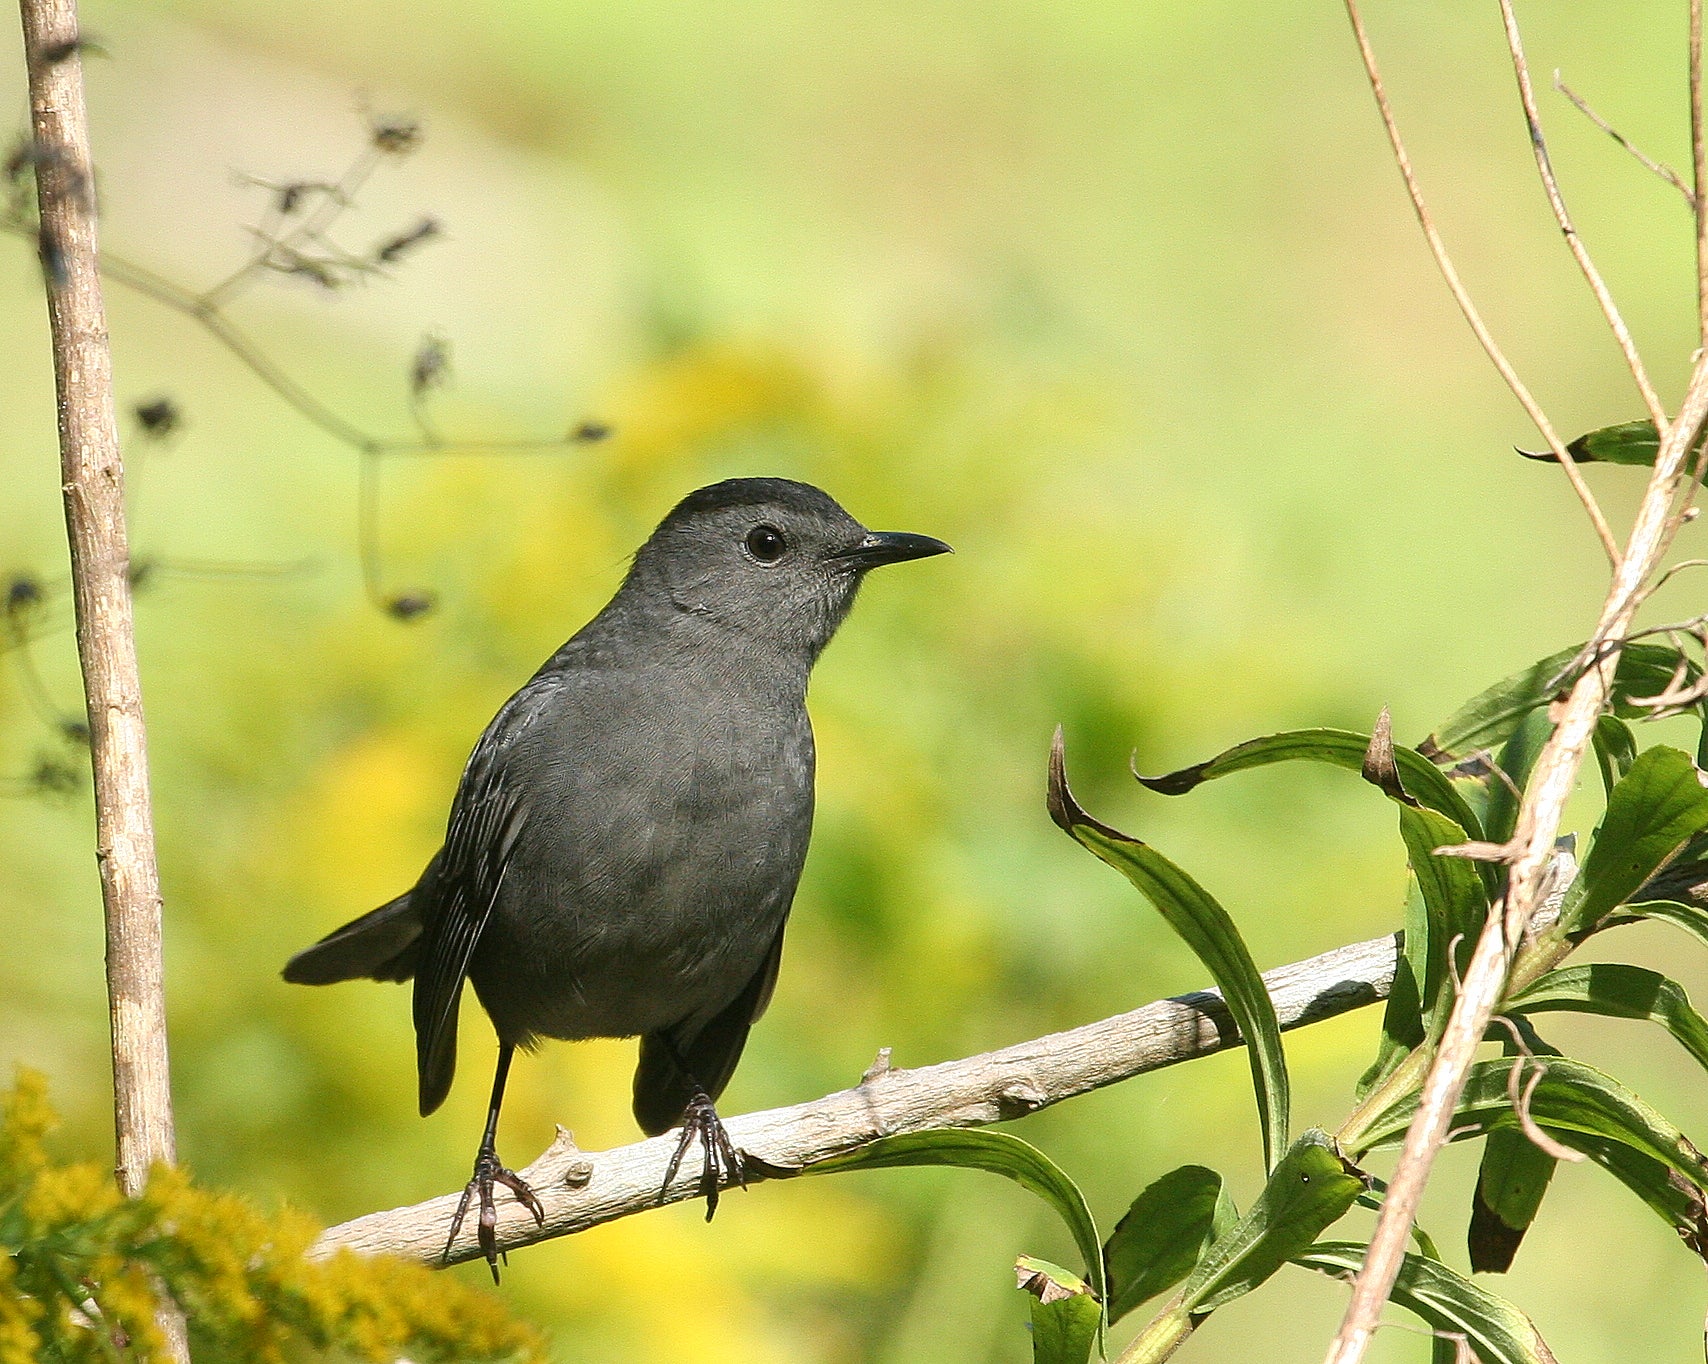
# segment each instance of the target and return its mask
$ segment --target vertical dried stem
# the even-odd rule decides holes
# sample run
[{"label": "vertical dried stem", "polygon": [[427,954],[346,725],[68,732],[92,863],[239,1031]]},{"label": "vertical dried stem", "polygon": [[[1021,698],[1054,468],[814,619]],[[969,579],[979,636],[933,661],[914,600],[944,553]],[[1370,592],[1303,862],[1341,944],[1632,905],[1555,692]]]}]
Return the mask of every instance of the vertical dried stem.
[{"label": "vertical dried stem", "polygon": [[1591,522],[1611,564],[1617,569],[1620,557],[1616,539],[1576,463],[1547,416],[1493,338],[1457,272],[1429,212],[1390,105],[1356,0],[1344,1],[1375,100],[1415,213],[1441,274],[1462,313],[1482,347],[1559,462]]},{"label": "vertical dried stem", "polygon": [[[104,904],[114,1083],[117,1180],[127,1196],[143,1188],[151,1164],[175,1160],[163,994],[160,896],[150,807],[144,725],[133,631],[123,487],[106,320],[98,270],[92,160],[82,79],[75,0],[20,0],[30,92],[43,262],[54,360],[64,496],[80,657],[90,725],[96,803],[97,855]],[[187,1360],[182,1318],[164,1305],[160,1322],[174,1356]]]}]

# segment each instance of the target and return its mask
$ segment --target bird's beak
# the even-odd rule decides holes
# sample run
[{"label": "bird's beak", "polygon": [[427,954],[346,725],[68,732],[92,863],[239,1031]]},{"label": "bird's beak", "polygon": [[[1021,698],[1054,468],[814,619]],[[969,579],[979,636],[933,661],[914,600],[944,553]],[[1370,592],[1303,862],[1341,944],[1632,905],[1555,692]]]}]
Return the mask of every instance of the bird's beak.
[{"label": "bird's beak", "polygon": [[932,537],[904,532],[871,532],[853,546],[832,556],[836,561],[861,571],[874,567],[953,552],[948,544]]}]

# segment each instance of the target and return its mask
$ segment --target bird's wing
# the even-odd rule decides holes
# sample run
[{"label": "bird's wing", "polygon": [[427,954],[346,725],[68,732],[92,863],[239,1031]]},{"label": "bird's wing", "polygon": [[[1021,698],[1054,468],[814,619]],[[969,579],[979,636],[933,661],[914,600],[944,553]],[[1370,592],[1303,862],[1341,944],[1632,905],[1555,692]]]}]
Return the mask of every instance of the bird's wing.
[{"label": "bird's wing", "polygon": [[719,1097],[736,1067],[753,1023],[762,1015],[772,995],[780,964],[784,928],[781,924],[761,966],[739,995],[696,1033],[679,1026],[642,1037],[633,1091],[633,1109],[638,1125],[649,1135],[658,1135],[678,1123],[698,1084],[714,1102]]},{"label": "bird's wing", "polygon": [[512,777],[505,758],[519,735],[538,715],[542,699],[535,689],[524,689],[498,714],[477,745],[463,774],[449,820],[445,844],[429,877],[424,877],[415,894],[422,897],[423,941],[415,978],[413,1012],[417,1044],[420,1113],[429,1114],[443,1102],[455,1073],[458,1006],[470,959],[498,896],[516,840],[527,817],[527,800]]}]

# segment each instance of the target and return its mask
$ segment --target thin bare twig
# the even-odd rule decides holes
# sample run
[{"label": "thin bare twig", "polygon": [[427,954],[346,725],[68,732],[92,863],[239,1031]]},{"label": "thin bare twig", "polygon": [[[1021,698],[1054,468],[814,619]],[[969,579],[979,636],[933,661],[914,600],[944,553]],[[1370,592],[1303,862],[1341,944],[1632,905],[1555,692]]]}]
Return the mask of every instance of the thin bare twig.
[{"label": "thin bare twig", "polygon": [[271,229],[283,224],[282,193],[275,194],[269,223],[256,231],[257,246],[246,263],[198,296],[198,301],[211,312],[254,280],[278,248],[293,250],[304,242],[313,240],[334,218],[348,207],[382,161],[385,153],[370,143],[336,184],[327,187],[315,186],[320,201],[291,231],[276,237]]},{"label": "thin bare twig", "polygon": [[[1699,344],[1708,348],[1708,200],[1708,146],[1705,142],[1703,91],[1702,32],[1702,0],[1689,0],[1688,71],[1690,131],[1694,190],[1693,197],[1696,252]],[[1694,502],[1708,468],[1708,443],[1697,450],[1675,511],[1666,528],[1662,547],[1670,546],[1674,537],[1695,514]]]},{"label": "thin bare twig", "polygon": [[1608,523],[1576,463],[1547,416],[1493,338],[1455,268],[1429,212],[1390,105],[1356,0],[1344,1],[1375,100],[1415,214],[1438,267],[1459,308],[1482,347],[1559,462],[1591,522],[1611,565],[1617,568],[1620,560],[1619,548]]},{"label": "thin bare twig", "polygon": [[1704,474],[1708,469],[1708,445],[1699,445],[1692,456],[1687,475],[1682,481],[1675,508],[1665,528],[1661,546],[1663,554],[1671,546],[1675,538],[1685,525],[1695,519],[1699,511],[1694,502],[1701,488]]},{"label": "thin bare twig", "polygon": [[1563,81],[1560,73],[1556,70],[1553,83],[1555,90],[1566,98],[1599,129],[1610,137],[1645,168],[1677,189],[1694,212],[1696,197],[1694,192],[1681,176],[1669,166],[1648,156],[1594,109],[1588,102]]},{"label": "thin bare twig", "polygon": [[[80,657],[90,726],[96,805],[96,854],[104,906],[114,1088],[116,1181],[127,1196],[140,1193],[153,1166],[176,1161],[164,1001],[160,894],[148,783],[146,737],[133,629],[121,460],[104,303],[98,267],[92,161],[74,0],[20,0],[30,93],[41,245],[56,383],[62,479]],[[170,1353],[188,1360],[183,1317],[164,1299],[158,1317]]]},{"label": "thin bare twig", "polygon": [[[412,384],[411,410],[420,434],[412,438],[382,438],[348,421],[296,381],[222,311],[223,305],[268,270],[304,276],[332,288],[396,260],[396,254],[441,233],[436,220],[428,219],[389,240],[372,259],[354,256],[327,240],[325,233],[386,157],[404,154],[419,144],[419,125],[408,121],[371,118],[367,146],[335,184],[302,181],[273,187],[273,203],[261,226],[253,230],[258,242],[242,266],[200,293],[120,256],[104,252],[99,261],[103,275],[196,322],[301,417],[353,451],[362,465],[362,497],[372,498],[376,484],[371,465],[384,456],[434,456],[460,452],[501,455],[553,452],[603,438],[609,431],[598,423],[584,423],[550,437],[446,439],[423,417],[421,385]],[[407,620],[431,608],[434,595],[421,589],[394,593],[385,592],[377,545],[377,509],[365,504],[358,509],[360,567],[364,589],[372,604],[397,618]],[[37,236],[37,226],[16,199],[0,216],[0,228],[25,237]],[[20,155],[19,171],[42,161],[41,149],[30,144]],[[288,230],[280,231],[292,214],[303,213]]]},{"label": "thin bare twig", "polygon": [[[103,276],[192,320],[305,420],[356,454],[360,476],[357,515],[360,580],[370,603],[398,620],[410,620],[433,608],[436,594],[420,588],[388,592],[381,567],[378,462],[387,456],[422,457],[464,452],[491,455],[550,453],[604,438],[610,432],[601,424],[587,421],[552,437],[448,439],[424,418],[422,382],[412,375],[411,407],[420,435],[410,438],[383,438],[351,423],[295,380],[222,311],[222,305],[268,269],[300,270],[340,284],[345,276],[395,263],[399,254],[442,233],[437,221],[427,217],[377,247],[372,260],[352,256],[325,239],[325,232],[372,175],[382,159],[409,151],[419,142],[419,126],[410,121],[370,118],[368,144],[336,183],[300,182],[266,186],[272,193],[271,207],[255,232],[259,243],[243,265],[214,285],[198,293],[122,256],[104,253],[97,260]],[[39,241],[41,228],[18,191],[25,171],[39,171],[58,155],[33,138],[20,144],[6,167],[15,192],[0,209],[0,229]],[[154,442],[169,438],[182,419],[171,399],[157,399],[136,409],[143,437]],[[10,612],[12,629],[0,632],[0,654],[24,650],[41,629],[34,612],[26,628],[22,612]],[[133,510],[139,462],[134,453],[129,470]],[[90,181],[79,172],[72,180],[86,192]],[[18,667],[32,670],[34,661],[23,655]],[[443,381],[443,366],[429,379]]]},{"label": "thin bare twig", "polygon": [[1658,434],[1664,438],[1669,421],[1649,379],[1639,353],[1613,297],[1578,234],[1567,209],[1555,175],[1540,122],[1528,66],[1511,0],[1497,0],[1501,15],[1535,161],[1552,212],[1570,250],[1603,313]]},{"label": "thin bare twig", "polygon": [[[1701,0],[1689,0],[1689,107],[1693,178],[1696,190],[1693,196],[1696,249],[1699,343],[1708,348],[1708,201],[1708,143],[1705,139],[1704,121]],[[1689,463],[1689,472],[1678,492],[1676,506],[1665,527],[1661,539],[1661,553],[1670,547],[1680,530],[1698,514],[1695,502],[1708,468],[1708,442],[1701,443]]]},{"label": "thin bare twig", "polygon": [[[1682,647],[1677,637],[1679,633],[1699,634],[1704,624],[1708,622],[1708,612],[1682,620],[1648,627],[1641,630],[1630,631],[1624,638],[1627,643],[1666,634],[1675,647]],[[1640,601],[1646,601],[1651,592],[1647,591],[1640,594]]]},{"label": "thin bare twig", "polygon": [[1558,1161],[1578,1163],[1586,1159],[1584,1154],[1564,1145],[1546,1134],[1535,1122],[1530,1112],[1535,1090],[1547,1072],[1546,1061],[1537,1061],[1528,1081],[1524,1085],[1522,1094],[1518,1093],[1518,1081],[1524,1070],[1524,1058],[1516,1058],[1510,1075],[1509,1092],[1523,1132],[1528,1139],[1547,1155]]},{"label": "thin bare twig", "polygon": [[[392,438],[375,435],[340,416],[292,378],[220,310],[201,295],[125,257],[104,251],[100,258],[101,272],[109,279],[197,322],[265,385],[308,422],[360,454],[406,456],[446,455],[460,452],[527,453],[552,451],[593,438],[577,430],[546,437],[443,439],[435,441],[418,437]],[[0,216],[0,229],[28,238],[35,232],[30,221]]]},{"label": "thin bare twig", "polygon": [[[1129,1077],[1243,1044],[1219,993],[1209,990],[1156,1002],[1116,1017],[974,1057],[913,1069],[891,1068],[883,1054],[856,1087],[809,1103],[732,1118],[727,1123],[731,1136],[750,1159],[748,1180],[805,1172],[816,1164],[899,1132],[1003,1122]],[[676,1136],[659,1137],[601,1153],[582,1153],[562,1129],[556,1142],[524,1172],[547,1211],[543,1226],[510,1201],[498,1206],[497,1247],[508,1251],[701,1194],[699,1175],[684,1174],[659,1195]],[[1399,934],[1345,946],[1263,975],[1283,1029],[1307,1026],[1387,997],[1401,948]],[[346,1247],[364,1254],[397,1254],[427,1264],[439,1265],[456,1195],[446,1195],[418,1205],[373,1213],[328,1229],[310,1253],[324,1255]],[[460,1238],[449,1257],[457,1262],[481,1255],[472,1229]]]},{"label": "thin bare twig", "polygon": [[1670,566],[1656,578],[1654,582],[1644,590],[1643,597],[1645,601],[1657,592],[1680,571],[1691,568],[1708,567],[1708,559],[1695,558],[1681,561]]},{"label": "thin bare twig", "polygon": [[[1513,1063],[1508,1076],[1508,1096],[1526,1137],[1541,1150],[1555,1160],[1576,1164],[1586,1159],[1584,1154],[1564,1145],[1551,1137],[1535,1123],[1531,1109],[1535,1089],[1546,1073],[1547,1063],[1537,1057],[1516,1023],[1505,1014],[1496,1014],[1492,1021],[1506,1027],[1513,1040]],[[1523,1079],[1527,1063],[1536,1063],[1527,1084]]]},{"label": "thin bare twig", "polygon": [[87,724],[62,710],[50,693],[35,663],[33,653],[29,647],[29,637],[13,613],[7,612],[5,619],[5,640],[10,646],[7,651],[15,654],[15,666],[22,683],[26,701],[48,728],[62,734],[71,732],[71,726],[81,726],[85,743],[87,739]]},{"label": "thin bare twig", "polygon": [[[1653,719],[1666,718],[1696,708],[1708,695],[1708,668],[1703,669],[1694,682],[1687,681],[1691,665],[1687,656],[1683,656],[1683,646],[1679,645],[1681,656],[1680,661],[1667,685],[1656,695],[1645,697],[1629,697],[1630,704],[1650,710]],[[1708,638],[1698,628],[1697,642],[1708,658]]]},{"label": "thin bare twig", "polygon": [[1690,0],[1688,50],[1689,109],[1693,176],[1699,330],[1700,345],[1708,346],[1708,201],[1708,147],[1705,143],[1703,98],[1702,23],[1702,0]]}]

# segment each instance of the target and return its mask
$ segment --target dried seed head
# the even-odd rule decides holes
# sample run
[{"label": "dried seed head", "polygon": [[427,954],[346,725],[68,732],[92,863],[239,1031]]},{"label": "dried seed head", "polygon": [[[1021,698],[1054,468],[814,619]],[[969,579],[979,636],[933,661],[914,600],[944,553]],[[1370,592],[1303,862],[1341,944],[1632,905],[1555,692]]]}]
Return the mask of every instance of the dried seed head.
[{"label": "dried seed head", "polygon": [[370,121],[370,141],[375,148],[386,155],[403,156],[416,149],[423,137],[423,129],[419,120],[406,116],[374,116]]},{"label": "dried seed head", "polygon": [[436,604],[436,596],[430,592],[419,590],[414,592],[402,593],[390,597],[384,604],[384,609],[392,618],[407,623],[431,612]]},{"label": "dried seed head", "polygon": [[163,395],[136,404],[133,413],[142,433],[151,440],[164,440],[177,432],[183,421],[181,410],[172,398]]},{"label": "dried seed head", "polygon": [[13,577],[8,583],[5,598],[5,610],[8,615],[19,614],[40,603],[43,593],[40,581],[32,576],[20,574]]},{"label": "dried seed head", "polygon": [[396,264],[416,248],[441,234],[443,228],[435,218],[424,216],[412,227],[385,240],[375,249],[373,259],[380,264]]},{"label": "dried seed head", "polygon": [[431,333],[423,337],[412,361],[410,373],[411,393],[417,400],[430,391],[444,386],[449,380],[450,350],[448,339],[439,334]]}]

